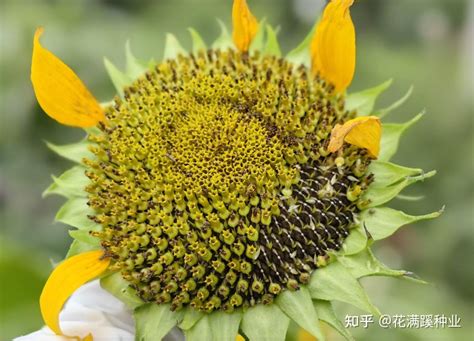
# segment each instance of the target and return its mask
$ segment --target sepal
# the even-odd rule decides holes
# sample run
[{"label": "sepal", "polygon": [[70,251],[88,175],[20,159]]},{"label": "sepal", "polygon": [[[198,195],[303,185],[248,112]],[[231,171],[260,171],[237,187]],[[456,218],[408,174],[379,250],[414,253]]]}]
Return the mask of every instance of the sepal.
[{"label": "sepal", "polygon": [[90,251],[97,250],[101,250],[100,240],[90,234],[90,231],[84,230],[69,230],[68,233],[73,238],[73,242],[71,244],[67,253],[66,258],[68,258],[78,254]]},{"label": "sepal", "polygon": [[344,327],[343,323],[339,320],[335,313],[331,302],[322,300],[313,300],[313,304],[316,311],[320,320],[326,323],[336,330],[340,334],[348,341],[353,341],[355,340],[348,330]]},{"label": "sepal", "polygon": [[192,51],[195,55],[196,54],[200,51],[206,51],[207,49],[206,45],[203,39],[197,31],[193,28],[188,28],[188,30],[191,36],[192,42]]},{"label": "sepal", "polygon": [[317,313],[314,306],[311,301],[311,297],[310,293],[306,287],[302,286],[296,291],[292,291],[286,290],[279,294],[275,302],[286,315],[287,315],[301,327],[313,335],[320,341],[324,341],[324,336],[319,326]]},{"label": "sepal", "polygon": [[177,39],[173,34],[169,33],[167,34],[166,35],[166,39],[164,51],[163,60],[175,59],[179,55],[186,55],[187,53],[186,51],[181,45]]},{"label": "sepal", "polygon": [[353,93],[348,94],[346,98],[345,104],[345,108],[350,111],[357,111],[357,116],[367,116],[372,114],[375,103],[379,95],[387,89],[392,83],[392,79],[390,79],[379,85],[359,92]]},{"label": "sepal", "polygon": [[56,145],[52,143],[45,141],[48,148],[60,156],[64,158],[77,163],[82,164],[82,160],[85,158],[90,159],[94,159],[94,155],[88,148],[90,144],[86,137],[79,142],[65,145]]},{"label": "sepal", "polygon": [[386,238],[393,234],[401,227],[408,224],[423,220],[436,218],[443,212],[444,208],[438,211],[429,214],[417,216],[409,215],[403,212],[386,207],[382,207],[378,208],[371,208],[362,212],[361,215],[362,224],[367,228],[374,240],[378,240]]},{"label": "sepal", "polygon": [[281,57],[281,49],[278,40],[276,31],[270,25],[266,25],[266,35],[267,37],[265,46],[263,52],[267,55],[272,55],[277,57]]},{"label": "sepal", "polygon": [[437,171],[430,171],[430,172],[419,174],[421,175],[406,177],[402,180],[392,185],[388,186],[377,186],[375,183],[371,185],[363,197],[363,199],[369,202],[368,207],[376,207],[384,204],[388,202],[397,196],[402,190],[411,185],[419,181],[422,181],[431,177],[435,175]]},{"label": "sepal", "polygon": [[396,199],[400,200],[409,201],[417,201],[421,200],[425,198],[425,196],[421,195],[410,195],[400,194],[396,196]]},{"label": "sepal", "polygon": [[97,224],[87,217],[91,215],[94,215],[94,211],[87,205],[88,199],[75,197],[70,199],[60,208],[55,217],[55,220],[62,223],[75,227],[81,230],[93,231],[97,231],[101,230],[101,225]]},{"label": "sepal", "polygon": [[383,276],[407,279],[421,284],[428,284],[427,282],[422,280],[412,272],[404,270],[397,270],[391,269],[377,259],[369,248],[358,254],[350,256],[339,256],[337,260],[348,269],[354,277],[358,278],[370,276]]},{"label": "sepal", "polygon": [[392,185],[399,181],[404,179],[408,177],[418,176],[422,174],[424,170],[417,168],[411,168],[405,167],[392,163],[375,160],[370,163],[368,170],[369,172],[374,174],[374,182],[370,185],[377,187],[384,187]]},{"label": "sepal", "polygon": [[215,49],[225,50],[230,48],[234,48],[234,45],[232,39],[226,26],[220,19],[217,19],[218,23],[221,30],[220,36],[216,39],[212,45],[212,48]]},{"label": "sepal", "polygon": [[380,109],[375,112],[374,111],[374,115],[378,116],[381,118],[385,117],[385,116],[405,103],[410,97],[413,91],[414,87],[410,86],[407,92],[398,100],[389,106],[385,108]]},{"label": "sepal", "polygon": [[337,254],[342,254],[349,255],[356,254],[360,252],[366,248],[368,242],[368,238],[367,234],[364,230],[360,224],[354,228],[349,231],[349,235],[344,241],[341,250],[338,251]]},{"label": "sepal", "polygon": [[101,287],[106,290],[114,296],[122,301],[128,308],[133,309],[145,304],[136,294],[135,289],[131,288],[128,282],[123,278],[119,272],[115,272],[100,279],[100,283]]},{"label": "sepal", "polygon": [[417,115],[412,119],[405,123],[399,124],[392,124],[394,123],[386,124],[382,124],[382,129],[381,150],[378,159],[380,161],[389,161],[396,152],[398,148],[400,138],[405,131],[422,118],[424,111]]},{"label": "sepal", "polygon": [[104,64],[107,72],[119,96],[123,99],[124,93],[124,89],[132,83],[133,79],[126,74],[121,71],[108,59],[104,56]]},{"label": "sepal", "polygon": [[253,53],[257,51],[260,52],[264,49],[264,45],[267,40],[266,37],[266,18],[264,18],[259,22],[258,29],[258,30],[255,36],[250,45],[249,49],[249,53]]},{"label": "sepal", "polygon": [[290,318],[279,308],[277,304],[264,305],[260,304],[250,308],[244,312],[241,325],[241,329],[249,341],[259,341],[264,340],[281,341],[285,340],[290,321]]},{"label": "sepal", "polygon": [[91,235],[90,231],[84,230],[71,230],[67,232],[69,233],[69,235],[74,239],[80,242],[91,246],[92,248],[97,250],[100,249],[100,239]]},{"label": "sepal", "polygon": [[186,307],[185,309],[184,307],[183,320],[180,322],[179,327],[183,330],[187,330],[193,327],[205,314],[205,313],[199,311],[191,307]]},{"label": "sepal", "polygon": [[129,77],[129,78],[133,80],[136,79],[144,73],[147,69],[147,67],[134,56],[131,50],[130,43],[130,41],[127,41],[125,46],[126,64],[126,73]]},{"label": "sepal", "polygon": [[54,194],[62,196],[66,198],[81,197],[86,197],[87,193],[83,190],[90,182],[89,178],[85,177],[85,168],[81,166],[74,166],[62,174],[58,177],[52,176],[54,182],[42,193],[42,197],[45,197]]},{"label": "sepal", "polygon": [[212,332],[209,321],[209,315],[205,314],[193,327],[189,329],[184,331],[185,339],[187,341],[212,341]]},{"label": "sepal", "polygon": [[95,245],[91,245],[93,244],[83,242],[77,239],[74,239],[70,245],[67,253],[65,259],[69,258],[76,255],[91,251],[98,250],[99,248]]},{"label": "sepal", "polygon": [[212,337],[209,341],[235,341],[238,333],[239,327],[242,317],[242,310],[238,309],[230,313],[222,311],[215,311],[208,315],[208,319],[210,328],[212,332]]},{"label": "sepal", "polygon": [[394,270],[389,268],[377,259],[376,259],[371,250],[368,248],[364,250],[364,251],[354,255],[347,256],[343,255],[338,257],[338,261],[346,267],[355,278],[359,278],[369,276],[382,276],[401,277],[407,274],[408,272],[401,270]]},{"label": "sepal", "polygon": [[308,34],[298,46],[292,50],[286,55],[285,59],[292,63],[297,67],[303,65],[310,69],[311,65],[311,58],[310,47],[312,40],[315,31],[316,25],[315,25]]},{"label": "sepal", "polygon": [[174,312],[170,310],[170,304],[163,304],[149,303],[138,307],[134,312],[134,317],[136,324],[136,335],[135,340],[138,341],[159,340],[163,339],[166,335],[182,318],[182,311]]},{"label": "sepal", "polygon": [[326,300],[332,301],[333,300],[341,301],[355,306],[374,315],[380,315],[380,313],[376,307],[372,305],[365,291],[355,277],[340,263],[336,261],[327,266],[316,270],[312,276],[308,288],[313,299]]}]

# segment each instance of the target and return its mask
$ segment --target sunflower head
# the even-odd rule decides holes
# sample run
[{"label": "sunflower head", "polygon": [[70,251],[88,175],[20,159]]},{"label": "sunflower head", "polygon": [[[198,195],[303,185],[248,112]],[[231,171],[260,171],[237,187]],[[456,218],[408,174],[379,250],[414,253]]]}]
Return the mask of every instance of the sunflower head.
[{"label": "sunflower head", "polygon": [[[385,125],[383,137],[380,116],[372,115],[375,99],[389,84],[349,95],[344,92],[353,78],[355,61],[355,32],[349,11],[352,1],[336,0],[329,3],[315,32],[283,59],[273,27],[257,22],[244,0],[235,0],[233,8],[233,41],[224,27],[221,37],[208,49],[195,30],[190,30],[194,44],[192,53],[186,52],[172,35],[168,35],[164,61],[150,66],[142,66],[127,49],[128,64],[134,66],[127,75],[121,72],[106,59],[106,65],[119,94],[107,105],[99,105],[72,70],[39,44],[40,31],[36,33],[32,70],[32,80],[39,103],[46,112],[61,123],[83,127],[95,126],[80,145],[52,148],[81,163],[57,180],[46,192],[66,195],[70,199],[58,214],[58,219],[81,229],[70,233],[75,239],[68,259],[54,271],[45,288],[41,302],[44,319],[57,334],[62,333],[56,316],[69,294],[83,283],[108,270],[102,281],[103,286],[134,308],[138,339],[160,340],[175,324],[179,325],[190,340],[202,334],[216,340],[236,338],[238,330],[251,340],[284,338],[291,319],[322,341],[318,320],[327,321],[345,336],[349,335],[334,317],[330,301],[341,300],[377,314],[357,280],[361,276],[377,274],[403,277],[406,272],[387,269],[376,260],[368,248],[371,240],[386,237],[400,227],[400,212],[377,207],[394,198],[405,186],[432,175],[386,162],[395,151],[399,136],[410,125]],[[75,273],[57,297],[51,289]],[[421,218],[405,215],[405,222],[434,217],[434,213]],[[153,330],[146,326],[158,324]]]},{"label": "sunflower head", "polygon": [[366,172],[371,159],[365,150],[354,146],[337,153],[328,152],[331,129],[355,116],[355,112],[345,110],[343,95],[333,95],[331,86],[318,77],[312,77],[308,70],[274,56],[249,55],[231,50],[211,49],[160,63],[125,89],[123,98],[118,98],[105,110],[106,122],[98,133],[89,136],[96,159],[86,161],[91,184],[87,188],[90,206],[98,213],[92,218],[104,228],[95,234],[115,261],[113,266],[129,281],[145,301],[171,302],[173,310],[188,305],[200,310],[231,309],[269,302],[284,289],[297,290],[300,283],[307,283],[313,270],[329,250],[338,250],[353,224],[360,200],[371,179]]}]

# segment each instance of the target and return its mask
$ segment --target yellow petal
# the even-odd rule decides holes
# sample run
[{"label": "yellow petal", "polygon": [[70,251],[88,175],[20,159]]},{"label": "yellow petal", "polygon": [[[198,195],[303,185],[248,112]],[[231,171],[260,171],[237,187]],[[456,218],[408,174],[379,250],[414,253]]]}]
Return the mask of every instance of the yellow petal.
[{"label": "yellow petal", "polygon": [[354,76],[356,56],[355,29],[350,14],[349,8],[353,4],[354,0],[332,0],[325,9],[321,20],[317,27],[316,31],[311,44],[312,70],[314,74],[320,74],[322,78],[333,84],[336,92],[343,92],[350,84]]},{"label": "yellow petal", "polygon": [[233,28],[233,40],[237,48],[242,52],[248,51],[250,45],[258,30],[258,23],[256,19],[250,11],[246,2],[246,0],[234,0],[232,12]]},{"label": "yellow petal", "polygon": [[[110,258],[104,258],[104,251],[98,250],[79,254],[65,260],[55,268],[49,277],[44,287],[40,297],[40,306],[43,319],[47,326],[58,335],[63,335],[59,323],[59,314],[63,305],[76,289],[82,285],[98,276],[106,270],[110,262]],[[87,339],[88,335],[84,340],[91,340],[92,338]]]},{"label": "yellow petal", "polygon": [[334,152],[340,149],[345,141],[346,142],[359,147],[367,149],[370,155],[375,158],[378,156],[380,150],[381,128],[380,118],[374,116],[366,116],[353,119],[346,122],[342,125],[338,124],[332,129],[328,150],[330,152]]},{"label": "yellow petal", "polygon": [[39,39],[44,29],[40,27],[35,31],[33,50],[31,73],[31,79],[38,102],[44,111],[51,117],[60,123],[67,125],[79,127],[88,127],[95,126],[100,121],[104,121],[105,117],[104,113],[98,102],[74,72],[58,58],[40,44]]}]

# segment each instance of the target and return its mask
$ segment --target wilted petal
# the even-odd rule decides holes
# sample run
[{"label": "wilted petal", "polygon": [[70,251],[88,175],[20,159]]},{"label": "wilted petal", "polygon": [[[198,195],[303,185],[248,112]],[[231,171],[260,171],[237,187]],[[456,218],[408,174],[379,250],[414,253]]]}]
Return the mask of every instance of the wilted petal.
[{"label": "wilted petal", "polygon": [[233,27],[233,34],[232,34],[234,42],[237,48],[242,52],[247,52],[252,41],[256,35],[258,30],[258,23],[256,19],[250,11],[246,2],[246,0],[234,0],[232,13]]},{"label": "wilted petal", "polygon": [[35,33],[33,51],[31,71],[31,79],[38,102],[44,111],[51,117],[60,123],[67,125],[79,127],[89,127],[97,125],[98,122],[106,119],[103,111],[98,102],[74,72],[58,58],[40,44],[39,39],[43,32],[43,28],[38,28]]},{"label": "wilted petal", "polygon": [[377,158],[380,150],[381,128],[380,118],[374,116],[363,116],[347,121],[343,125],[337,124],[333,129],[331,133],[330,142],[328,148],[329,152],[334,152],[340,149],[345,141],[346,142],[358,146],[358,147],[367,149],[372,157]]},{"label": "wilted petal", "polygon": [[324,11],[321,21],[318,25],[311,45],[312,67],[313,74],[320,74],[322,78],[332,83],[335,87],[335,92],[343,92],[349,85],[352,81],[355,69],[356,52],[355,35],[355,29],[350,14],[349,7],[353,4],[353,0],[334,0],[329,3]]}]

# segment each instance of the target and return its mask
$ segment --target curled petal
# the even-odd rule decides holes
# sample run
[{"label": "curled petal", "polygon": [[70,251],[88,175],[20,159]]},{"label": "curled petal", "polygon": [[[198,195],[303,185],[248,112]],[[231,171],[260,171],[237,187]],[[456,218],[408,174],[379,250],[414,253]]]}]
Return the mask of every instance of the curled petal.
[{"label": "curled petal", "polygon": [[[59,314],[64,304],[74,291],[82,285],[103,273],[108,267],[110,262],[110,258],[104,258],[104,252],[100,250],[83,253],[64,260],[55,268],[49,277],[44,287],[40,297],[40,306],[43,319],[46,324],[52,331],[58,335],[63,335],[59,323]],[[88,335],[84,340],[93,340]]]},{"label": "curled petal", "polygon": [[100,121],[104,121],[105,117],[104,113],[98,102],[74,72],[58,58],[40,44],[39,38],[43,32],[43,28],[39,27],[35,32],[33,50],[31,73],[31,79],[36,97],[43,110],[51,117],[60,123],[67,125],[79,127],[91,127],[96,125]]},{"label": "curled petal", "polygon": [[349,8],[353,4],[354,0],[332,0],[325,9],[321,20],[316,29],[311,45],[312,70],[314,74],[320,74],[322,78],[333,84],[336,92],[342,92],[348,87],[352,80],[355,70],[356,53],[355,30],[350,14]]},{"label": "curled petal", "polygon": [[258,23],[256,19],[250,11],[246,2],[246,0],[234,0],[232,12],[233,30],[233,40],[237,48],[242,52],[246,52],[249,48],[252,41],[256,35],[258,30]]},{"label": "curled petal", "polygon": [[380,118],[374,116],[366,116],[353,119],[346,122],[342,125],[338,124],[332,129],[328,150],[330,152],[334,152],[340,149],[345,141],[346,142],[359,147],[367,149],[369,153],[372,157],[377,158],[380,150],[381,128]]}]

